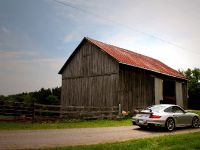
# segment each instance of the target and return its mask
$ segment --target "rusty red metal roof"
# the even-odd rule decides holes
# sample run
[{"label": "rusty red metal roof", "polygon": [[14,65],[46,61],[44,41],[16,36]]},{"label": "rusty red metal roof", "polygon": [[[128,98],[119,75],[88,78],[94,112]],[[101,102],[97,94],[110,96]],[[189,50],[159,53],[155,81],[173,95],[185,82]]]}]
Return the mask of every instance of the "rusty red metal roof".
[{"label": "rusty red metal roof", "polygon": [[173,69],[156,59],[143,55],[121,48],[108,44],[102,42],[89,38],[84,38],[95,45],[108,54],[120,63],[140,68],[147,70],[170,76],[183,79],[187,79],[186,77],[179,72]]}]

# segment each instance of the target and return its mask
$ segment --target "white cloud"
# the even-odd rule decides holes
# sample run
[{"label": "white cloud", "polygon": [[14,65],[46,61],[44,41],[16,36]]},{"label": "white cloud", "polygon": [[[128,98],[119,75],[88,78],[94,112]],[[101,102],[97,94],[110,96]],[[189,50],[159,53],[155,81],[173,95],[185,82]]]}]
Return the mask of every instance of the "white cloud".
[{"label": "white cloud", "polygon": [[104,42],[113,45],[130,50],[159,60],[164,63],[173,68],[177,70],[178,69],[182,68],[183,69],[198,67],[200,67],[199,58],[200,54],[195,53],[184,50],[173,45],[170,45],[161,41],[144,36],[140,35],[132,36],[134,35],[130,32],[125,32],[125,29],[124,31],[114,34],[113,35],[106,38],[100,39]]},{"label": "white cloud", "polygon": [[40,63],[45,64],[51,68],[58,72],[61,68],[66,60],[67,59],[61,58],[43,58],[41,59],[37,59],[33,60],[33,62],[37,62]]},{"label": "white cloud", "polygon": [[143,37],[135,37],[130,34],[126,32],[119,32],[115,34],[114,34],[111,36],[104,38],[103,41],[104,41],[109,44],[110,44],[123,48],[131,50],[134,50],[134,46],[135,47],[137,46],[137,42]]},{"label": "white cloud", "polygon": [[61,57],[54,57],[52,58],[48,57],[44,58],[40,53],[33,51],[29,51],[21,50],[15,51],[9,50],[11,51],[0,50],[0,95],[3,94],[5,95],[17,93],[29,91],[33,91],[38,90],[43,87],[45,88],[49,88],[59,86],[61,85],[61,76],[57,74],[66,60],[65,58]]},{"label": "white cloud", "polygon": [[20,57],[31,56],[35,56],[38,54],[36,52],[30,51],[14,51],[4,50],[0,50],[0,59],[1,57],[4,58],[13,58]]},{"label": "white cloud", "polygon": [[10,33],[11,32],[8,28],[4,27],[1,27],[1,30],[5,33]]},{"label": "white cloud", "polygon": [[23,60],[16,58],[12,60],[13,61],[6,59],[0,59],[0,71],[1,69],[0,76],[0,95],[3,94],[8,95],[6,94],[11,94],[29,91],[33,91],[38,90],[43,87],[45,88],[49,88],[59,86],[61,85],[61,77],[62,76],[58,75],[58,72],[66,60],[63,58],[36,58],[28,60]]},{"label": "white cloud", "polygon": [[75,32],[72,32],[70,33],[65,36],[63,41],[66,43],[69,42],[76,40],[77,40],[81,37],[80,36],[79,34]]},{"label": "white cloud", "polygon": [[[39,52],[41,49],[36,42],[32,39],[32,35],[30,35],[26,32],[25,31],[23,32],[11,31],[4,27],[3,27],[1,28],[0,29],[0,43],[3,45],[0,45],[0,51],[9,51],[5,54],[12,53],[13,55],[17,54],[15,55],[21,54],[26,52],[24,51],[35,51]],[[23,52],[20,52],[21,50]],[[17,52],[18,50],[19,52]],[[13,52],[10,52],[11,51]],[[14,53],[16,54],[13,54]]]}]

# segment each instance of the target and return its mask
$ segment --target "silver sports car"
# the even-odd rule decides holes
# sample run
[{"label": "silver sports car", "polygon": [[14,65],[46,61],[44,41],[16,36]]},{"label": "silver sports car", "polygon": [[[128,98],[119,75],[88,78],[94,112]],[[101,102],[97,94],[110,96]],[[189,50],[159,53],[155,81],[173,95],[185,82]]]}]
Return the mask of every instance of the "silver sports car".
[{"label": "silver sports car", "polygon": [[199,120],[200,118],[198,114],[187,112],[177,105],[167,104],[158,104],[160,105],[155,105],[148,107],[145,109],[137,113],[132,117],[132,121],[134,125],[137,125],[141,127],[141,128],[150,127],[164,127],[169,131],[175,130],[173,129],[176,127],[181,127],[192,126],[195,128],[199,127]]}]

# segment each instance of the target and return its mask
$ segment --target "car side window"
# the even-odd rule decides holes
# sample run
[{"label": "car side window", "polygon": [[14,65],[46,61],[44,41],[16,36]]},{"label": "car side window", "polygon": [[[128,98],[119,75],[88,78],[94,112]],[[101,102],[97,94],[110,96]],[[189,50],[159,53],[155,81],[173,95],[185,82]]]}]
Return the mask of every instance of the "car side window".
[{"label": "car side window", "polygon": [[169,107],[165,109],[164,112],[171,113],[173,113],[172,108],[173,107]]},{"label": "car side window", "polygon": [[184,113],[184,111],[180,108],[176,106],[175,105],[172,109],[173,113]]}]

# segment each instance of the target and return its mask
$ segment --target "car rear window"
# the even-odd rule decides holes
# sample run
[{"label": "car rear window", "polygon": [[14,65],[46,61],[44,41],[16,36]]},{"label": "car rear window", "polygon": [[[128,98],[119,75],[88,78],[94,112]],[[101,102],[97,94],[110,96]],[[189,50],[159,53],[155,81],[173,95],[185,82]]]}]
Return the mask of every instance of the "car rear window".
[{"label": "car rear window", "polygon": [[169,107],[165,109],[164,112],[171,113],[173,112],[172,107]]},{"label": "car rear window", "polygon": [[167,107],[160,105],[155,105],[153,106],[148,107],[145,109],[141,111],[144,112],[159,112],[159,111],[164,109],[165,108]]}]

